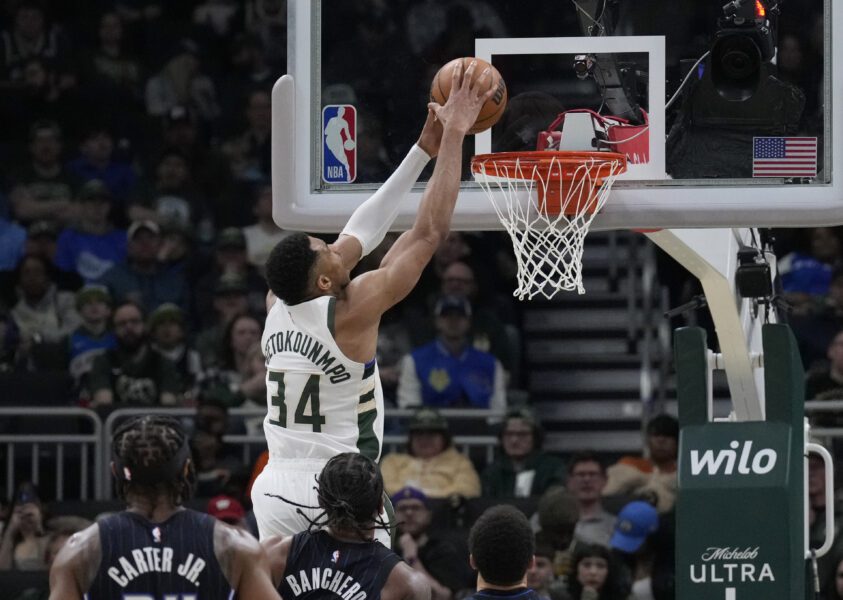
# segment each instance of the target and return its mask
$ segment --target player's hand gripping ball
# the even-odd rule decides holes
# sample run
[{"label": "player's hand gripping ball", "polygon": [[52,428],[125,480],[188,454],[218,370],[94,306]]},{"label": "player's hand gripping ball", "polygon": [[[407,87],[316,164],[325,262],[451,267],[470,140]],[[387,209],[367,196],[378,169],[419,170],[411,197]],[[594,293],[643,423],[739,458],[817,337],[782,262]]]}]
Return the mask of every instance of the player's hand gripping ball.
[{"label": "player's hand gripping ball", "polygon": [[[502,116],[507,103],[507,89],[505,83],[497,69],[489,63],[482,59],[471,57],[465,57],[451,60],[439,70],[432,81],[430,95],[430,100],[443,106],[448,99],[453,79],[452,70],[462,60],[462,72],[464,73],[473,60],[477,62],[474,72],[472,82],[476,81],[487,67],[491,68],[490,86],[494,87],[495,93],[489,98],[481,109],[475,122],[467,134],[476,134],[486,130],[493,126]],[[482,94],[489,89],[488,87],[478,91]]]}]

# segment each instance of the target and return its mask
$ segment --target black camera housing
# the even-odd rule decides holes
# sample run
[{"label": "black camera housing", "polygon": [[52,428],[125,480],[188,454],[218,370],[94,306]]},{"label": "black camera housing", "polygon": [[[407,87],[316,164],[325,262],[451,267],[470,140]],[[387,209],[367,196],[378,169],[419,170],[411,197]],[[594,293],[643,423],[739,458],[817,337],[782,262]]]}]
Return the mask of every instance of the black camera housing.
[{"label": "black camera housing", "polygon": [[745,0],[739,1],[728,3],[724,8],[725,16],[719,20],[719,29],[714,37],[710,58],[712,80],[719,95],[728,101],[741,102],[752,97],[759,87],[762,73],[761,65],[768,62],[774,57],[775,49],[772,28],[766,17],[759,17],[755,15],[754,2]]}]

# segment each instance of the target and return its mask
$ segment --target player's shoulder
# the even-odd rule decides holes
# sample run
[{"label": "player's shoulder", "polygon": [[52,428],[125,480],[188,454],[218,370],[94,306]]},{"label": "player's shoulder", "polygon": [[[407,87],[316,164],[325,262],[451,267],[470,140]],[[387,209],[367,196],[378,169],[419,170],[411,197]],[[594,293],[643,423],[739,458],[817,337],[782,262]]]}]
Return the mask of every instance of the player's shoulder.
[{"label": "player's shoulder", "polygon": [[403,562],[398,562],[390,573],[384,586],[381,596],[382,600],[430,600],[431,596],[431,588],[425,576],[421,573],[413,569]]},{"label": "player's shoulder", "polygon": [[100,527],[97,522],[80,531],[73,534],[62,547],[53,561],[52,568],[57,572],[83,573],[94,562],[99,563],[100,541]]}]

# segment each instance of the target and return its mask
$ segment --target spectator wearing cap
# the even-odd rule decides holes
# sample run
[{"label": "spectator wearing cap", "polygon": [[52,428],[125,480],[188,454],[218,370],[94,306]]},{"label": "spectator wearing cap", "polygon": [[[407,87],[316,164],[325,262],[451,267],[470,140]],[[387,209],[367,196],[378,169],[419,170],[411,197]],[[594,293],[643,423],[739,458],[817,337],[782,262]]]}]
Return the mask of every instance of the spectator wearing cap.
[{"label": "spectator wearing cap", "polygon": [[77,201],[78,207],[76,224],[62,231],[58,238],[55,258],[56,266],[63,271],[76,273],[87,282],[97,281],[112,267],[126,258],[126,231],[115,229],[110,218],[111,207],[111,194],[107,186],[100,180],[92,179],[84,184],[80,190]]},{"label": "spectator wearing cap", "polygon": [[[429,311],[441,296],[454,296],[466,298],[472,307],[472,312],[470,336],[472,347],[491,353],[500,361],[509,377],[517,381],[520,355],[520,335],[516,327],[504,324],[499,316],[503,312],[495,301],[495,294],[485,290],[481,292],[474,269],[467,260],[455,260],[443,266],[438,288],[430,293],[424,304],[424,310]],[[413,330],[414,341],[418,344],[425,342],[436,336],[429,319],[415,318]],[[417,314],[422,311],[418,305],[408,309]]]},{"label": "spectator wearing cap", "polygon": [[255,267],[249,264],[247,252],[246,239],[242,229],[235,227],[226,227],[218,233],[215,244],[214,259],[214,266],[209,272],[198,280],[195,287],[195,310],[197,315],[207,319],[212,313],[213,293],[219,279],[224,274],[239,276],[247,284],[249,309],[253,314],[260,315],[265,313],[265,305],[268,288],[265,280],[259,273]]},{"label": "spectator wearing cap", "polygon": [[127,233],[127,255],[125,260],[115,265],[104,274],[100,282],[108,288],[113,298],[118,302],[129,300],[136,302],[146,310],[153,310],[162,304],[170,302],[184,308],[188,305],[188,288],[179,268],[169,268],[158,261],[162,242],[160,226],[153,221],[136,221],[131,224]]},{"label": "spectator wearing cap", "polygon": [[675,418],[666,414],[661,414],[650,420],[646,428],[646,445],[649,457],[628,456],[621,458],[618,462],[607,469],[607,482],[603,492],[603,496],[622,494],[627,494],[649,498],[662,514],[670,511],[674,506],[677,489],[677,466],[679,425]]},{"label": "spectator wearing cap", "polygon": [[100,179],[111,192],[117,210],[125,210],[125,205],[136,184],[137,177],[134,171],[129,165],[114,160],[114,141],[112,132],[106,127],[101,125],[94,125],[85,133],[80,144],[80,155],[68,163],[68,169],[83,182],[93,179]]},{"label": "spectator wearing cap", "polygon": [[454,535],[447,535],[431,527],[433,514],[426,495],[420,489],[406,485],[391,496],[397,523],[397,534],[393,549],[411,567],[423,575],[430,585],[434,598],[449,598],[465,589],[472,588],[474,576],[467,559],[468,550],[465,538]]},{"label": "spectator wearing cap", "polygon": [[62,161],[62,130],[55,121],[38,120],[30,128],[28,145],[29,161],[15,172],[16,176],[10,194],[13,213],[17,221],[26,224],[43,219],[62,225],[72,222],[74,214],[72,201],[78,181],[65,167]]},{"label": "spectator wearing cap", "polygon": [[406,453],[391,453],[383,458],[380,465],[387,493],[393,494],[403,487],[411,486],[419,489],[431,498],[443,498],[455,495],[468,498],[480,496],[480,479],[470,459],[456,450],[452,444],[447,422],[436,409],[424,407],[417,410],[410,421]]},{"label": "spectator wearing cap", "polygon": [[154,117],[164,117],[174,106],[188,106],[201,120],[210,122],[217,118],[220,113],[216,90],[211,78],[201,72],[200,50],[195,41],[185,38],[179,44],[162,68],[145,83],[145,104],[147,114]]},{"label": "spectator wearing cap", "polygon": [[164,303],[154,310],[149,316],[147,324],[152,348],[172,363],[175,367],[183,384],[186,400],[195,399],[196,393],[196,387],[202,378],[203,372],[200,354],[187,344],[187,336],[185,316],[181,308],[171,303]]},{"label": "spectator wearing cap", "polygon": [[653,598],[653,568],[656,558],[656,547],[654,543],[654,537],[659,528],[659,516],[655,506],[643,500],[635,500],[627,504],[619,511],[616,526],[609,544],[622,566],[622,579],[626,588],[631,590],[630,598],[636,600]]},{"label": "spectator wearing cap", "polygon": [[101,354],[116,347],[117,343],[115,336],[109,329],[111,314],[111,297],[104,285],[88,284],[80,289],[76,294],[76,307],[82,322],[70,335],[68,341],[68,370],[80,388],[85,388],[87,376],[92,367],[94,359]]},{"label": "spectator wearing cap", "polygon": [[188,160],[178,150],[166,150],[153,166],[151,180],[142,182],[135,199],[129,206],[128,213],[131,220],[151,220],[163,225],[171,224],[183,227],[192,227],[202,242],[208,243],[212,240],[208,237],[213,228],[209,211],[205,207],[206,203],[194,184]]},{"label": "spectator wearing cap", "polygon": [[487,497],[502,498],[526,497],[541,496],[550,486],[563,484],[565,479],[564,463],[561,458],[542,451],[543,431],[540,424],[533,413],[525,407],[511,409],[507,414],[499,434],[501,454],[482,472],[483,495]]},{"label": "spectator wearing cap", "polygon": [[248,287],[245,279],[234,273],[223,273],[217,280],[214,287],[212,304],[213,308],[213,317],[208,325],[199,332],[196,339],[196,346],[199,350],[204,364],[218,364],[221,358],[220,354],[226,329],[233,319],[249,311],[248,292]]},{"label": "spectator wearing cap", "polygon": [[501,410],[505,408],[504,372],[500,363],[492,354],[476,349],[470,344],[471,306],[466,298],[455,296],[444,296],[439,299],[434,309],[437,339],[412,351],[402,362],[397,394],[398,406],[405,407],[421,405],[439,407],[468,407]]},{"label": "spectator wearing cap", "polygon": [[76,311],[74,293],[59,290],[56,284],[53,265],[38,255],[26,255],[18,265],[16,288],[18,299],[11,312],[21,336],[21,342],[25,348],[33,344],[47,343],[51,344],[59,342],[73,331],[80,323],[79,315]]},{"label": "spectator wearing cap", "polygon": [[88,379],[88,394],[93,407],[114,405],[170,406],[178,404],[182,387],[178,374],[172,363],[151,348],[148,342],[143,312],[140,306],[132,302],[123,302],[116,307],[111,320],[118,346],[96,357]]},{"label": "spectator wearing cap", "polygon": [[243,506],[236,498],[224,494],[220,494],[210,499],[207,508],[207,513],[219,520],[233,526],[244,530],[248,530],[245,519],[246,513]]},{"label": "spectator wearing cap", "polygon": [[271,184],[258,186],[253,212],[257,220],[255,224],[242,228],[246,242],[248,260],[250,264],[263,273],[266,261],[272,249],[290,233],[282,230],[275,223],[272,215],[273,201]]},{"label": "spectator wearing cap", "polygon": [[230,202],[232,190],[232,173],[226,157],[213,146],[207,143],[199,134],[194,113],[183,105],[176,105],[169,110],[163,120],[163,140],[164,153],[174,151],[187,160],[193,181],[201,197],[205,199],[212,214],[214,223],[232,225],[240,223],[231,219],[231,215],[244,212],[239,202]]}]

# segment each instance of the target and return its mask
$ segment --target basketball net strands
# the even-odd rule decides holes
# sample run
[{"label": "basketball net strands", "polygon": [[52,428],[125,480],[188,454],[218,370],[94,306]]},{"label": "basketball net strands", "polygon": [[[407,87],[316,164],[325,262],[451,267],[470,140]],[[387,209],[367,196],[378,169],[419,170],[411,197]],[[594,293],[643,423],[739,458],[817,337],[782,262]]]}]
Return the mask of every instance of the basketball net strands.
[{"label": "basketball net strands", "polygon": [[530,151],[526,152],[506,152],[476,155],[471,160],[471,172],[488,197],[504,228],[511,238],[517,265],[517,289],[512,294],[523,301],[540,295],[549,299],[560,290],[585,292],[582,282],[582,259],[584,240],[594,218],[605,204],[617,176],[627,170],[627,158],[625,154],[601,151]]}]

